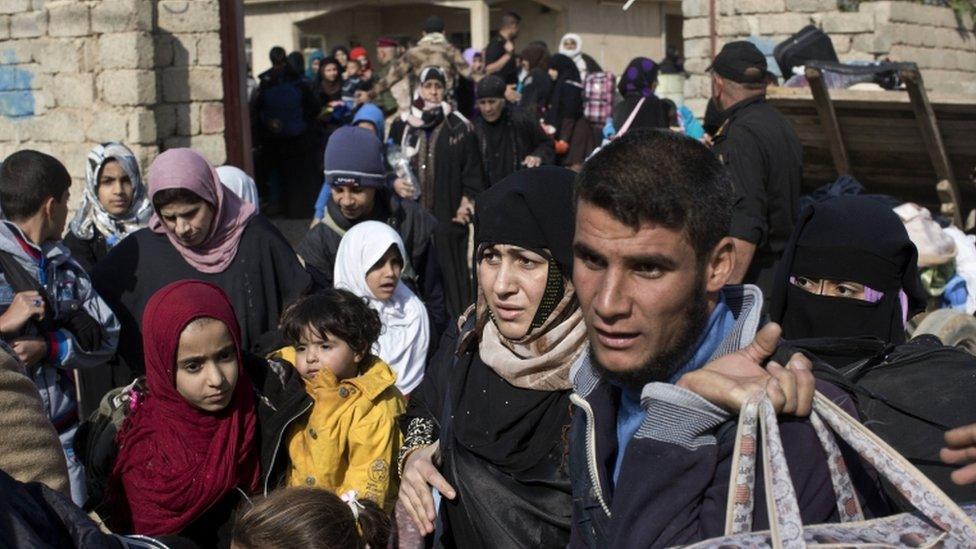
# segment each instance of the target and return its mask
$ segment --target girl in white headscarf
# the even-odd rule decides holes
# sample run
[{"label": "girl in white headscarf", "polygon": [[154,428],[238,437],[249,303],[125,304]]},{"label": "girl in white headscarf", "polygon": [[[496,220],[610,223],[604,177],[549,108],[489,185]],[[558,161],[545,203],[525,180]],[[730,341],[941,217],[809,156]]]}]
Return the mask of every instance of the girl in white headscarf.
[{"label": "girl in white headscarf", "polygon": [[87,159],[85,187],[81,204],[69,226],[70,231],[63,242],[70,250],[73,258],[88,271],[113,247],[125,237],[146,226],[152,213],[152,207],[141,174],[138,162],[131,150],[121,143],[109,142],[94,147],[90,152]]},{"label": "girl in white headscarf", "polygon": [[257,187],[255,181],[244,171],[234,166],[229,165],[226,165],[215,168],[221,183],[245,202],[255,206],[256,211],[259,211],[259,199]]},{"label": "girl in white headscarf", "polygon": [[396,385],[404,395],[408,395],[423,379],[429,342],[429,323],[426,308],[419,298],[399,279],[405,264],[406,252],[400,236],[392,227],[378,221],[363,221],[352,227],[341,240],[337,254],[334,272],[335,287],[346,289],[363,298],[379,313],[384,328],[377,342],[373,347],[373,352],[389,365],[397,375]]},{"label": "girl in white headscarf", "polygon": [[602,68],[593,58],[582,51],[582,41],[580,35],[573,33],[567,33],[561,38],[559,46],[559,53],[571,58],[576,65],[584,82],[588,73],[602,72]]}]

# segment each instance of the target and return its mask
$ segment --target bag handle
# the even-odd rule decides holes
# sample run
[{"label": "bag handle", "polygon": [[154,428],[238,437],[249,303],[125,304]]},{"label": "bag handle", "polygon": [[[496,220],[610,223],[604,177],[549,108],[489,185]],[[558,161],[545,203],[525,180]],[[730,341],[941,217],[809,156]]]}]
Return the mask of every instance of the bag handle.
[{"label": "bag handle", "polygon": [[[857,520],[862,514],[842,458],[827,425],[852,447],[885,478],[890,482],[930,521],[964,546],[976,546],[976,524],[947,496],[904,457],[826,397],[817,391],[810,420],[826,452],[842,521]],[[733,459],[726,519],[726,536],[751,532],[752,520],[756,435],[756,417],[762,432],[764,480],[772,547],[804,547],[802,521],[780,436],[774,408],[766,393],[760,390],[748,400],[741,413]]]},{"label": "bag handle", "polygon": [[814,407],[827,425],[853,448],[901,493],[919,512],[952,538],[965,546],[976,547],[976,523],[947,495],[907,459],[874,433],[825,396],[818,392],[814,396]]},{"label": "bag handle", "polygon": [[[756,393],[740,414],[733,454],[732,470],[736,475],[730,487],[727,507],[725,536],[729,536],[751,531],[754,502],[755,467],[757,432],[762,393]],[[834,437],[816,413],[811,412],[811,422],[826,453],[832,483],[837,499],[838,512],[842,522],[863,520],[863,513],[855,493],[848,469]],[[768,449],[764,449],[764,455],[768,454]]]}]

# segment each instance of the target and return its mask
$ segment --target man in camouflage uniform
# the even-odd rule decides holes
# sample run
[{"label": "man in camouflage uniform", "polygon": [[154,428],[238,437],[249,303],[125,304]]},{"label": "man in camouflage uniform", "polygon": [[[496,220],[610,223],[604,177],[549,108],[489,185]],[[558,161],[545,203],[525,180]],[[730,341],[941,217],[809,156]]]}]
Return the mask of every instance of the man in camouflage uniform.
[{"label": "man in camouflage uniform", "polygon": [[430,16],[424,24],[424,35],[415,47],[409,49],[398,59],[393,64],[386,76],[378,81],[368,93],[371,101],[387,91],[390,87],[409,75],[418,78],[423,68],[432,65],[440,67],[445,73],[447,80],[446,88],[450,93],[455,89],[459,75],[467,78],[471,78],[471,70],[459,50],[449,43],[444,34],[444,22],[439,16]]}]

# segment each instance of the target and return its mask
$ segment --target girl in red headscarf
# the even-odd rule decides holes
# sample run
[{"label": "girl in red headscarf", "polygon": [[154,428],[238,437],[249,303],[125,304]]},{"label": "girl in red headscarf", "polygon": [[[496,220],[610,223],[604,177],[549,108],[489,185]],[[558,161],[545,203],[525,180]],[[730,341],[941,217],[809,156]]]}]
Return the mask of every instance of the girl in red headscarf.
[{"label": "girl in red headscarf", "polygon": [[[119,451],[110,477],[108,501],[113,529],[147,535],[182,535],[206,547],[226,545],[229,533],[226,529],[241,496],[268,489],[281,435],[291,422],[311,406],[291,368],[242,354],[239,327],[228,297],[218,287],[201,281],[183,280],[164,287],[151,297],[144,311],[143,322],[147,393],[144,400],[129,416],[117,436]],[[288,458],[279,456],[280,466]]]}]

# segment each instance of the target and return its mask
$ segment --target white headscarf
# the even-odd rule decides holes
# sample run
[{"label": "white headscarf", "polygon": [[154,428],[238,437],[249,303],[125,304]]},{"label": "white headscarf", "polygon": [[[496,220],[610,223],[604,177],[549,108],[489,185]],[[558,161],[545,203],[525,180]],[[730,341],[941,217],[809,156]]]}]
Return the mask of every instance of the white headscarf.
[{"label": "white headscarf", "polygon": [[378,300],[366,284],[366,274],[386,253],[392,245],[396,245],[405,263],[408,259],[401,237],[392,227],[378,221],[363,221],[352,227],[341,239],[334,266],[334,285],[366,299],[371,307],[379,312],[383,328],[378,340],[373,347],[373,353],[389,364],[397,375],[396,384],[402,393],[408,395],[421,382],[424,373],[429,340],[429,325],[427,312],[423,302],[400,280],[392,297],[386,301]]},{"label": "white headscarf", "polygon": [[[92,238],[96,227],[106,238],[106,242],[110,248],[136,230],[146,227],[153,211],[146,187],[142,180],[138,162],[131,150],[121,143],[109,142],[95,146],[88,154],[86,169],[86,180],[81,204],[69,226],[70,231],[78,238],[88,240]],[[127,212],[118,217],[109,214],[98,199],[98,191],[99,181],[103,167],[110,160],[117,161],[130,180],[133,188],[132,202]]]},{"label": "white headscarf", "polygon": [[216,171],[222,184],[245,202],[255,205],[255,211],[259,211],[259,200],[257,188],[255,181],[244,171],[234,166],[228,165],[217,167]]},{"label": "white headscarf", "polygon": [[[585,80],[587,72],[587,65],[582,50],[582,41],[580,35],[573,33],[567,33],[560,39],[559,48],[559,53],[572,59],[580,72],[581,78]],[[576,43],[576,49],[571,49],[565,48],[563,44],[567,39],[572,40]]]}]

